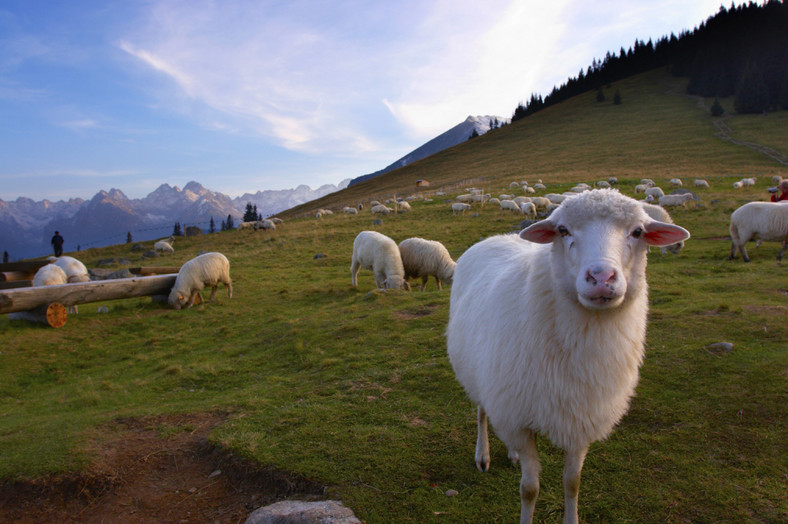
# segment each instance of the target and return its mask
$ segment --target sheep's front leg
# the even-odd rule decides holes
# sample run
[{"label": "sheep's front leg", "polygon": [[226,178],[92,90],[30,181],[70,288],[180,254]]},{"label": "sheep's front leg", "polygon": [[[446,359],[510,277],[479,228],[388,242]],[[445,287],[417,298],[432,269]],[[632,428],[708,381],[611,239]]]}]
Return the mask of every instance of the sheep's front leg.
[{"label": "sheep's front leg", "polygon": [[585,448],[566,452],[563,473],[563,481],[565,501],[565,505],[564,524],[578,524],[578,503],[581,472],[588,447]]},{"label": "sheep's front leg", "polygon": [[541,468],[536,445],[536,433],[527,430],[526,438],[523,441],[524,445],[522,449],[517,450],[521,463],[521,481],[520,485],[521,505],[521,524],[528,524],[532,523],[535,506],[539,491],[539,476]]},{"label": "sheep's front leg", "polygon": [[475,456],[475,460],[477,467],[480,471],[485,472],[489,469],[490,463],[490,458],[488,432],[488,422],[486,414],[483,408],[480,405],[477,410],[477,440]]},{"label": "sheep's front leg", "polygon": [[218,285],[219,284],[212,286],[212,290],[208,301],[211,302],[214,300],[217,291]]}]

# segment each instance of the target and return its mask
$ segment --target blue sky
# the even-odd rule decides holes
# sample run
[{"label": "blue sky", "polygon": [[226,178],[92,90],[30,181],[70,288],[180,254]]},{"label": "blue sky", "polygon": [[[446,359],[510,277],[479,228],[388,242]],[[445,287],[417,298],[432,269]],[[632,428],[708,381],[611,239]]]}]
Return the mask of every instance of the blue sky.
[{"label": "blue sky", "polygon": [[22,196],[40,199],[89,198],[101,189],[119,188],[132,198],[142,198],[162,183],[183,187],[190,179],[232,196],[268,189],[288,189],[304,183],[313,188],[379,170],[472,114],[510,117],[516,105],[535,92],[545,94],[608,52],[631,47],[636,38],[644,41],[692,29],[719,9],[720,0],[539,1],[473,0],[356,1],[352,0],[159,0],[88,1],[4,0],[0,5],[0,198],[7,201]]}]

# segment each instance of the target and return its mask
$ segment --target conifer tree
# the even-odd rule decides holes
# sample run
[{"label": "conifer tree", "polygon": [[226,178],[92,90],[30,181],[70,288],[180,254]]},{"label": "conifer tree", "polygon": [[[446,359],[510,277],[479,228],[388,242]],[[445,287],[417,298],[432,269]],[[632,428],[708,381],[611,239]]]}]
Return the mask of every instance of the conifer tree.
[{"label": "conifer tree", "polygon": [[226,228],[227,230],[231,230],[234,229],[234,221],[232,216],[228,214],[227,220],[226,223]]},{"label": "conifer tree", "polygon": [[181,230],[181,226],[179,222],[176,222],[174,226],[173,235],[174,236],[183,236],[183,234]]},{"label": "conifer tree", "polygon": [[256,206],[252,206],[251,202],[247,202],[245,210],[243,217],[243,222],[252,222],[256,220],[257,214],[256,210]]},{"label": "conifer tree", "polygon": [[209,231],[210,233],[214,233],[215,231],[215,223],[213,217],[211,217],[209,225]]},{"label": "conifer tree", "polygon": [[710,112],[712,116],[717,117],[721,116],[724,112],[724,109],[721,104],[718,98],[715,98],[713,104],[710,109]]}]

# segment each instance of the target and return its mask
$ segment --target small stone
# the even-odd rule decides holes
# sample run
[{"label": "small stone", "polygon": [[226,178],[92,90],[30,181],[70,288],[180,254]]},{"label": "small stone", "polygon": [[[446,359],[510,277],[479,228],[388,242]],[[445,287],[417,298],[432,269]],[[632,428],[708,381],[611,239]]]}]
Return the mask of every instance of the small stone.
[{"label": "small stone", "polygon": [[445,494],[448,497],[453,497],[459,494],[458,490],[450,489],[446,491]]},{"label": "small stone", "polygon": [[727,342],[719,342],[713,343],[707,346],[710,351],[715,354],[726,354],[731,352],[734,347],[733,343]]},{"label": "small stone", "polygon": [[221,475],[221,470],[214,470],[209,476],[209,478],[212,478]]},{"label": "small stone", "polygon": [[97,308],[97,313],[108,313],[109,311],[107,306],[101,306]]}]

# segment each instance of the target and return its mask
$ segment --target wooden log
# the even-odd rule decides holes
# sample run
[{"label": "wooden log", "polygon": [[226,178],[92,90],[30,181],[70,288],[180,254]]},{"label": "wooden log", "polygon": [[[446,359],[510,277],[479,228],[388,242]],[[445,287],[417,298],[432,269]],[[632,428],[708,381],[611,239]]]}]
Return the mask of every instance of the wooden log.
[{"label": "wooden log", "polygon": [[145,276],[167,274],[176,274],[180,271],[180,266],[145,266],[141,267],[137,267],[129,268],[129,271],[134,274]]},{"label": "wooden log", "polygon": [[0,273],[0,282],[8,282],[26,280],[30,280],[35,274],[34,270],[32,274],[26,271],[4,271]]},{"label": "wooden log", "polygon": [[13,312],[13,319],[20,319],[48,324],[51,327],[58,328],[65,325],[67,317],[67,308],[61,304],[57,303],[52,303],[40,306],[29,311]]},{"label": "wooden log", "polygon": [[0,272],[6,272],[21,271],[27,273],[35,274],[39,268],[50,263],[51,260],[43,259],[41,260],[25,261],[0,264]]},{"label": "wooden log", "polygon": [[0,290],[0,314],[23,311],[27,311],[54,302],[68,306],[93,302],[157,295],[168,295],[175,281],[177,274],[162,275],[88,282],[4,290]]}]

